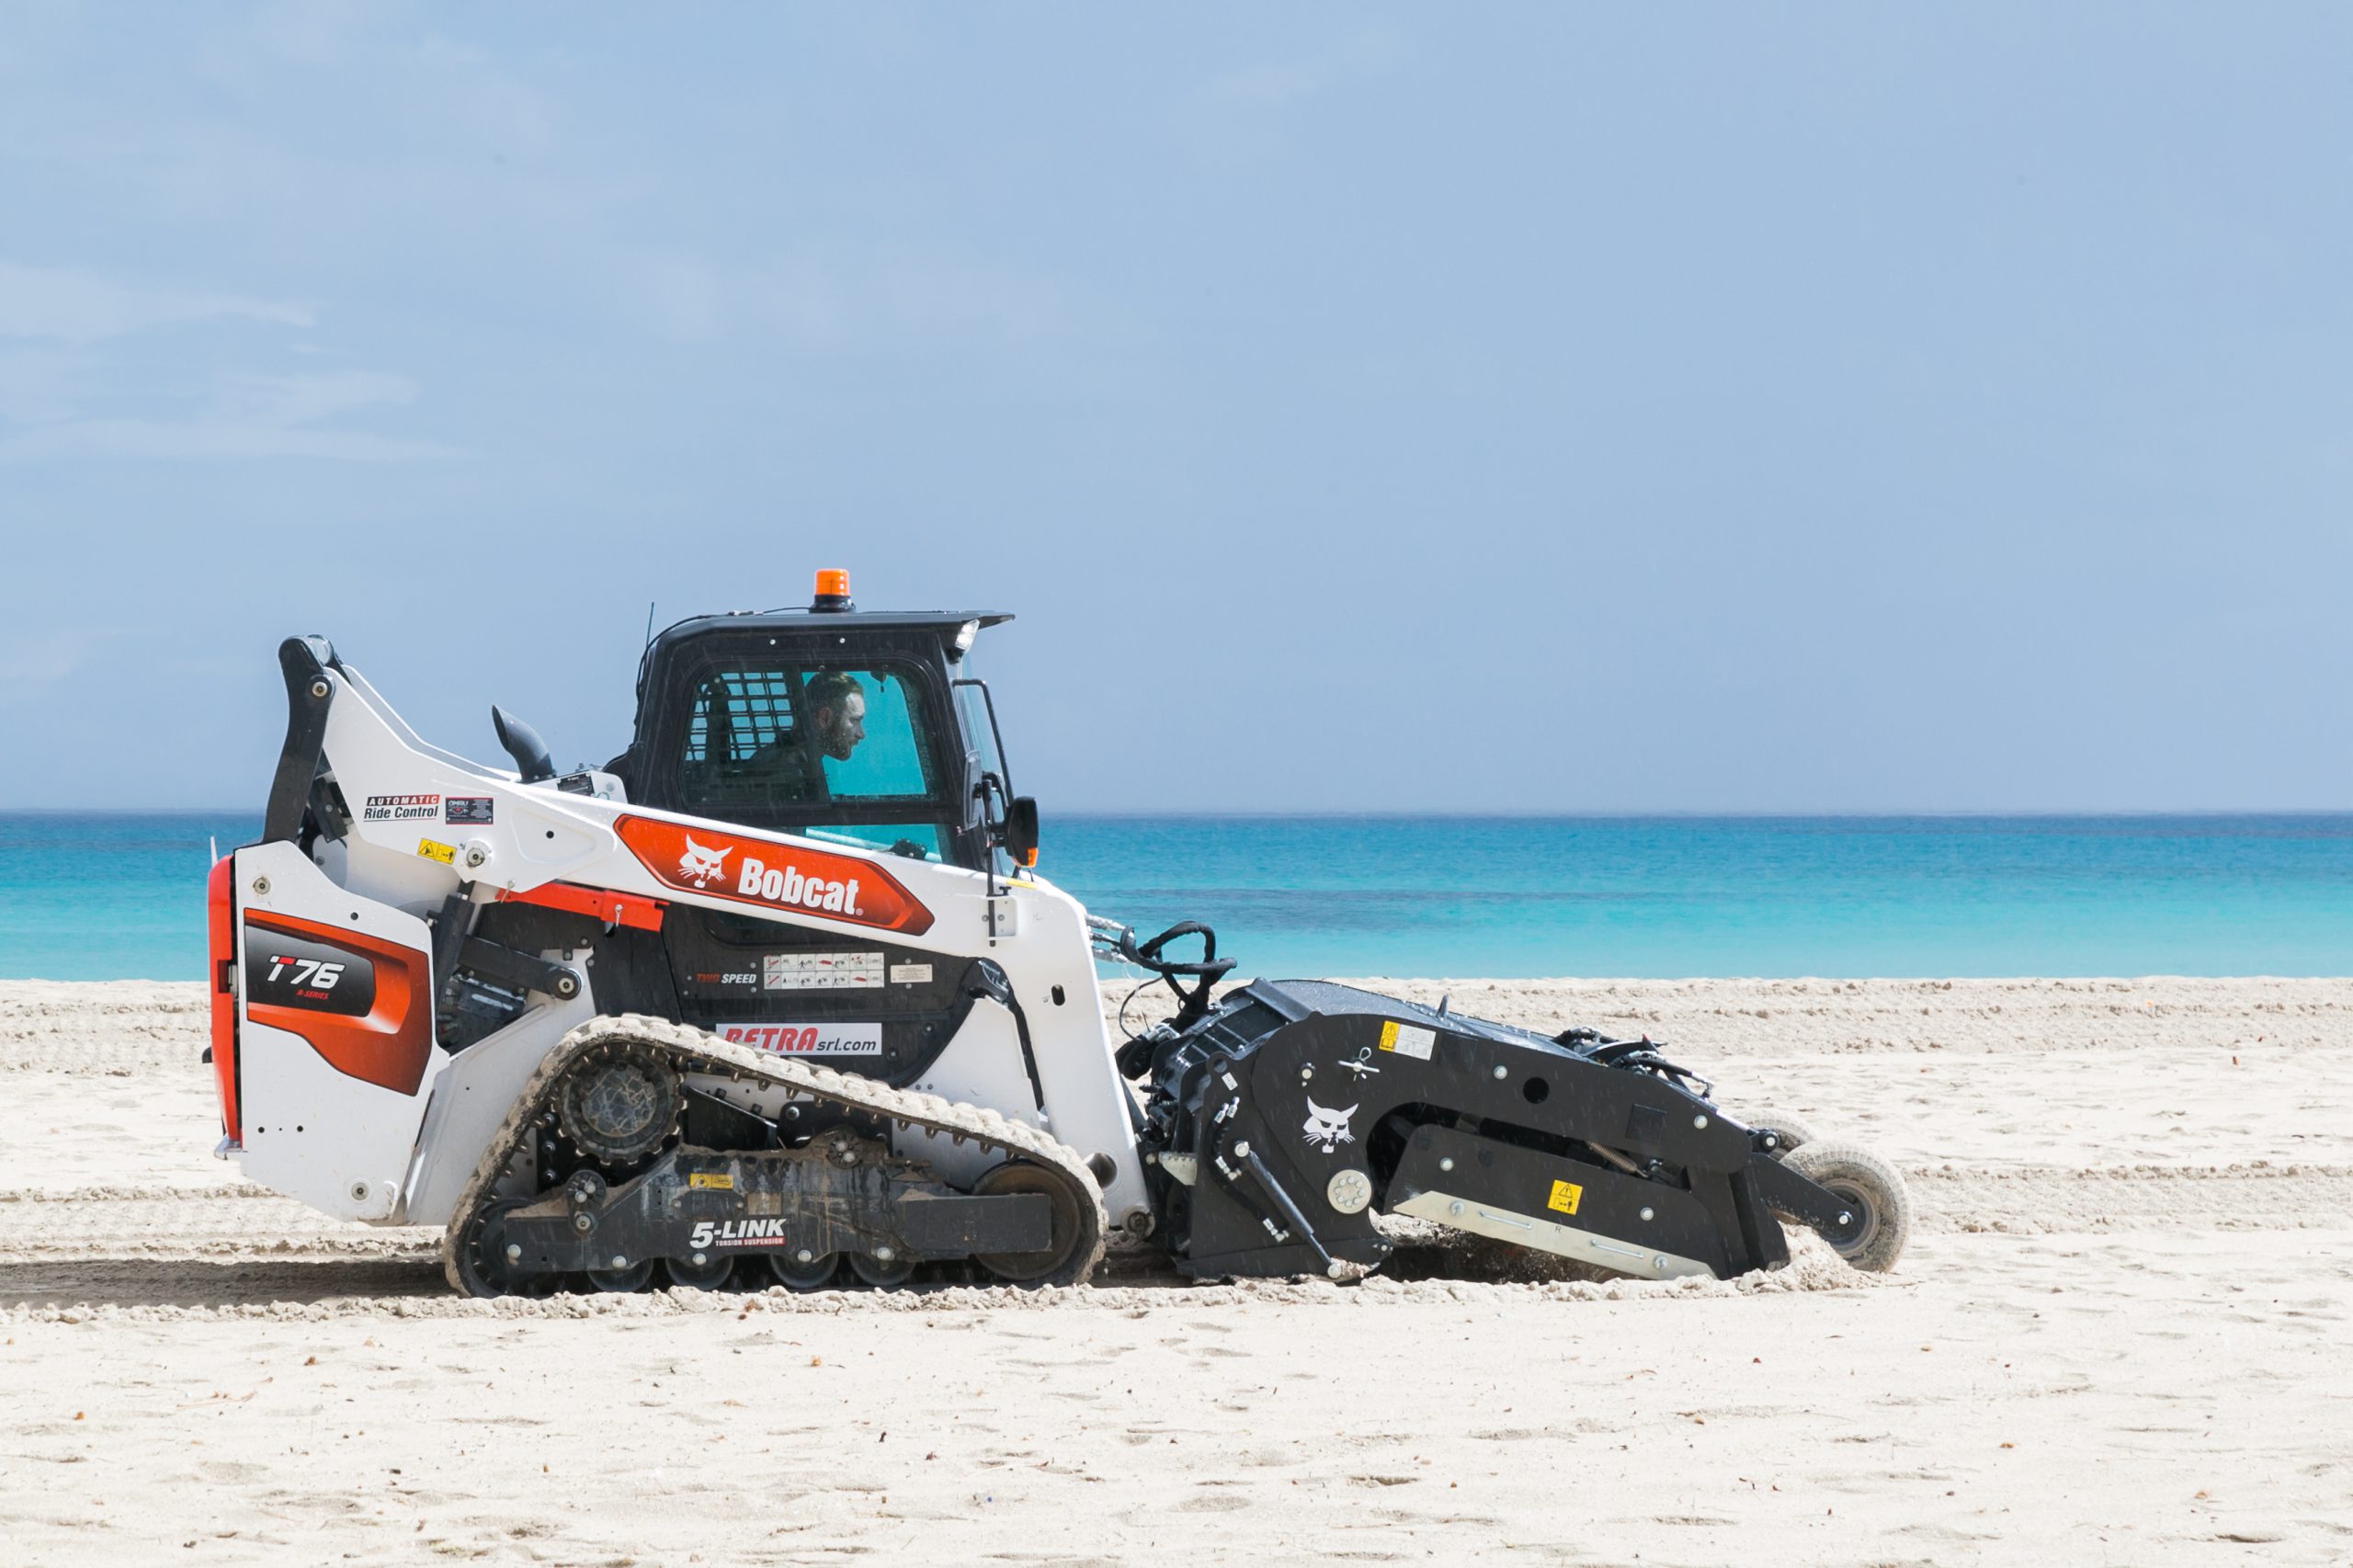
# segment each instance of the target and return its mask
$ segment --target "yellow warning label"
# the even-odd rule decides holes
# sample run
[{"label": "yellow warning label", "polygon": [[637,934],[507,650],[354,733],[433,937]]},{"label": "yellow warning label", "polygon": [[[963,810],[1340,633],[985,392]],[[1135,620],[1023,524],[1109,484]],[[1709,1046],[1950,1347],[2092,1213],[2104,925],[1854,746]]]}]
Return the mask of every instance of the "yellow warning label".
[{"label": "yellow warning label", "polygon": [[426,838],[419,841],[415,853],[420,857],[445,864],[453,864],[455,852],[455,846]]},{"label": "yellow warning label", "polygon": [[733,1190],[734,1186],[731,1173],[689,1173],[688,1186],[690,1189],[711,1189]]},{"label": "yellow warning label", "polygon": [[1411,1025],[1403,1025],[1394,1020],[1384,1020],[1379,1040],[1379,1050],[1427,1061],[1432,1059],[1436,1035],[1433,1029]]},{"label": "yellow warning label", "polygon": [[1583,1191],[1582,1186],[1556,1179],[1552,1184],[1547,1204],[1548,1209],[1573,1215],[1577,1212]]}]

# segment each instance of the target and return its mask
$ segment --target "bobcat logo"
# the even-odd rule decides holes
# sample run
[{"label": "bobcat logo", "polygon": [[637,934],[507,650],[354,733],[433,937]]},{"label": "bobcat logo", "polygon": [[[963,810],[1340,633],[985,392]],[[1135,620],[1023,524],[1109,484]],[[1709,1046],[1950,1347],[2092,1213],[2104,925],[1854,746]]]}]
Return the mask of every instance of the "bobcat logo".
[{"label": "bobcat logo", "polygon": [[1328,1154],[1334,1152],[1338,1144],[1355,1142],[1348,1122],[1359,1107],[1354,1105],[1336,1110],[1318,1106],[1311,1097],[1307,1102],[1309,1116],[1303,1125],[1304,1142],[1320,1147],[1320,1151]]},{"label": "bobcat logo", "polygon": [[685,839],[685,852],[678,864],[681,877],[694,880],[699,886],[705,887],[723,876],[722,862],[733,846],[707,847],[695,843],[688,835]]}]

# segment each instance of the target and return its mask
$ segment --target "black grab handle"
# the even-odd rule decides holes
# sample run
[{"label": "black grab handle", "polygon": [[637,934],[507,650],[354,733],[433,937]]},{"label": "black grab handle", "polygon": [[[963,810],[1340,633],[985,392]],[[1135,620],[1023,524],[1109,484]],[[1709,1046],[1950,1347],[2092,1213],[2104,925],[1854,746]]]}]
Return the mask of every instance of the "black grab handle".
[{"label": "black grab handle", "polygon": [[288,727],[266,806],[263,842],[293,842],[300,836],[304,813],[322,758],[327,718],[335,689],[326,671],[341,670],[331,644],[324,637],[309,636],[286,639],[278,653],[286,686],[289,707]]}]

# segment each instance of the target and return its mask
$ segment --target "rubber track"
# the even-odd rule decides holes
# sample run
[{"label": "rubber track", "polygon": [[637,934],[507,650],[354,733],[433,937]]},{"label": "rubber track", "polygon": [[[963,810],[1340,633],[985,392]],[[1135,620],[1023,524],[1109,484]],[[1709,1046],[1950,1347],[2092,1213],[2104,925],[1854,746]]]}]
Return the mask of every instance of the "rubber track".
[{"label": "rubber track", "polygon": [[1078,1153],[1045,1132],[991,1109],[888,1085],[867,1077],[754,1050],[688,1026],[638,1014],[593,1018],[568,1032],[536,1069],[463,1189],[440,1244],[445,1275],[452,1289],[464,1293],[457,1265],[458,1251],[472,1222],[493,1197],[496,1184],[551,1104],[556,1085],[568,1067],[588,1054],[622,1046],[648,1046],[666,1053],[679,1071],[766,1083],[879,1118],[969,1140],[1057,1170],[1090,1200],[1091,1231],[1062,1270],[1030,1285],[1076,1285],[1089,1278],[1104,1256],[1108,1222],[1098,1187]]}]

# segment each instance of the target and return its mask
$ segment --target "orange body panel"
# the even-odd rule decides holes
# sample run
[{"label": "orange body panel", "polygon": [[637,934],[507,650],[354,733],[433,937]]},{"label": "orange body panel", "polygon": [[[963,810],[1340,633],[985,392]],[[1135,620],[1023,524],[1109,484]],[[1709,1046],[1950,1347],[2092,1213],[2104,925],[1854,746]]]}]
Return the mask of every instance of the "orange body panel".
[{"label": "orange body panel", "polygon": [[338,1072],[404,1095],[414,1095],[421,1083],[432,1047],[429,958],[421,950],[327,924],[287,915],[247,911],[244,921],[247,929],[306,939],[362,955],[374,966],[373,1003],[363,1016],[345,1017],[298,1007],[247,1002],[248,1019],[301,1036]]},{"label": "orange body panel", "polygon": [[241,1142],[237,1096],[236,1054],[236,1001],[233,973],[236,958],[232,902],[233,857],[222,857],[211,865],[207,882],[209,953],[208,978],[210,989],[210,1033],[212,1059],[224,1132],[233,1142]]},{"label": "orange body panel", "polygon": [[566,882],[553,882],[523,892],[501,892],[498,902],[528,903],[595,917],[607,925],[650,931],[660,931],[666,904],[661,901]]},{"label": "orange body panel", "polygon": [[928,930],[934,915],[880,865],[802,846],[646,818],[623,816],[615,824],[617,834],[658,881],[674,889],[914,935]]}]

